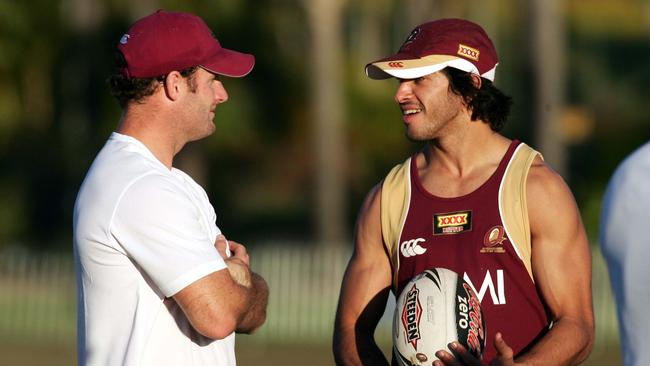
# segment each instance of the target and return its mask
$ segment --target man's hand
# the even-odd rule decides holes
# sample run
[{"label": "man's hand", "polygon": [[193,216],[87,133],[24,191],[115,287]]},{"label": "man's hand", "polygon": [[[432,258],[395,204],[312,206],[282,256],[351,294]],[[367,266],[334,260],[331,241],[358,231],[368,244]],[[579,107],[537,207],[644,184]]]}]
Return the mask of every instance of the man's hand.
[{"label": "man's hand", "polygon": [[231,276],[236,283],[247,288],[252,287],[251,272],[249,266],[250,259],[245,247],[243,244],[233,241],[228,241],[224,235],[218,235],[215,241],[215,247],[224,260]]},{"label": "man's hand", "polygon": [[241,259],[246,265],[250,265],[249,260],[249,256],[245,247],[243,244],[233,241],[228,241],[224,235],[220,233],[217,237],[215,241],[215,247],[219,253],[224,259],[228,258],[232,256]]},{"label": "man's hand", "polygon": [[[436,351],[436,355],[439,359],[432,364],[435,366],[480,366],[483,364],[469,352],[458,342],[453,342],[449,344],[450,349],[458,356],[456,358],[450,353],[444,350]],[[494,344],[497,352],[496,356],[489,365],[492,366],[512,366],[516,365],[513,359],[514,356],[512,348],[508,346],[500,332],[496,332]]]},{"label": "man's hand", "polygon": [[236,257],[231,257],[224,260],[227,265],[229,272],[232,278],[236,283],[249,289],[252,287],[251,273],[250,269],[247,264],[240,259]]},{"label": "man's hand", "polygon": [[232,257],[240,259],[243,262],[248,266],[250,266],[250,259],[246,249],[244,245],[240,243],[233,241],[229,241],[229,246]]}]

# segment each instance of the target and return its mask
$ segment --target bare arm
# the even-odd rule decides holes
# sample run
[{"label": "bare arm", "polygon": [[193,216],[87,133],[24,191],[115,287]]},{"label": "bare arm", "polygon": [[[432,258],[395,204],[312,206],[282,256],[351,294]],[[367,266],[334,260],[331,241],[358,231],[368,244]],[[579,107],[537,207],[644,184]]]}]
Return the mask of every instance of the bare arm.
[{"label": "bare arm", "polygon": [[266,321],[266,311],[269,292],[267,283],[261,276],[251,271],[251,278],[253,297],[251,305],[249,309],[242,320],[238,325],[236,331],[239,333],[246,333],[251,334],[261,326]]},{"label": "bare arm", "polygon": [[[221,255],[226,261],[231,276],[235,282],[251,290],[252,298],[250,306],[244,317],[238,324],[236,330],[239,333],[252,333],[260,327],[264,322],[266,318],[266,310],[268,302],[268,286],[265,280],[259,275],[249,270],[250,260],[245,246],[238,242],[226,240],[225,235],[220,235],[216,238],[215,247]],[[234,258],[238,258],[244,262],[245,266],[239,266],[238,262],[234,262],[228,259],[230,254]]]},{"label": "bare arm", "polygon": [[[532,244],[532,270],[536,285],[550,311],[553,322],[552,328],[525,353],[514,359],[512,350],[499,332],[495,333],[495,346],[498,355],[489,365],[494,366],[502,365],[506,366],[521,365],[531,366],[540,365],[549,366],[576,365],[585,360],[591,351],[594,338],[594,324],[591,293],[591,256],[585,231],[573,196],[561,177],[554,172],[538,158],[529,174],[527,186],[527,196]],[[444,361],[434,361],[435,366],[450,365],[483,365],[474,358],[457,342],[453,342],[452,347],[464,362],[456,359],[448,352],[441,351],[435,354]]]},{"label": "bare arm", "polygon": [[336,317],[333,341],[333,348],[335,360],[338,365],[389,365],[374,339],[374,331],[384,311],[391,286],[391,269],[389,260],[385,252],[381,233],[380,212],[380,187],[376,186],[367,196],[358,219],[355,237],[355,249],[344,276],[339,301]]},{"label": "bare arm", "polygon": [[216,240],[215,247],[224,258],[228,268],[211,274],[191,284],[176,294],[174,298],[186,315],[193,327],[204,336],[214,339],[221,339],[236,331],[246,333],[251,333],[262,325],[266,318],[266,308],[268,296],[268,288],[263,278],[257,274],[250,271],[249,264],[249,257],[244,246],[236,242],[230,241],[231,258],[225,255],[226,239],[221,235]]},{"label": "bare arm", "polygon": [[530,365],[575,365],[585,360],[591,351],[594,337],[594,325],[591,289],[591,257],[587,237],[573,196],[561,177],[541,162],[537,162],[532,168],[528,179],[527,192],[532,241],[532,268],[534,277],[541,294],[549,308],[553,321],[552,329],[528,352],[515,361]]},{"label": "bare arm", "polygon": [[[237,326],[241,323],[253,300],[252,290],[235,282],[231,276],[228,268],[212,273],[192,283],[177,293],[173,297],[185,314],[193,328],[201,334],[212,339],[222,339],[236,330]],[[228,259],[239,261],[241,266],[246,265],[238,259]]]}]

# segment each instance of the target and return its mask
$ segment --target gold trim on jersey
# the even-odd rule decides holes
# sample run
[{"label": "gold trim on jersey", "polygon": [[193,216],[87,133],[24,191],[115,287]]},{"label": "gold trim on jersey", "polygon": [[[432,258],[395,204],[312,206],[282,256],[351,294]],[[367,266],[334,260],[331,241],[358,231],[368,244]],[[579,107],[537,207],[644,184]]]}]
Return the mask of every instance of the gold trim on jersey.
[{"label": "gold trim on jersey", "polygon": [[394,167],[385,178],[382,184],[380,202],[380,212],[383,241],[391,260],[393,273],[393,291],[397,297],[397,277],[399,270],[399,242],[404,224],[409,208],[411,195],[410,178],[410,167],[411,157],[404,162]]},{"label": "gold trim on jersey", "polygon": [[[529,170],[535,158],[542,155],[524,143],[520,143],[510,159],[499,188],[499,210],[504,228],[511,244],[518,256],[522,261],[532,280],[533,279],[531,265],[531,239],[526,197],[526,183]],[[382,182],[380,210],[383,241],[391,260],[393,275],[393,292],[397,292],[397,278],[399,270],[399,242],[409,208],[411,196],[410,168],[411,157],[404,162],[395,166]]]},{"label": "gold trim on jersey", "polygon": [[531,264],[531,238],[526,193],[526,184],[529,170],[535,158],[538,156],[542,157],[540,153],[534,150],[524,143],[520,143],[517,147],[507,167],[500,185],[499,192],[499,210],[504,227],[511,244],[517,254],[524,264],[530,278],[534,281]]}]

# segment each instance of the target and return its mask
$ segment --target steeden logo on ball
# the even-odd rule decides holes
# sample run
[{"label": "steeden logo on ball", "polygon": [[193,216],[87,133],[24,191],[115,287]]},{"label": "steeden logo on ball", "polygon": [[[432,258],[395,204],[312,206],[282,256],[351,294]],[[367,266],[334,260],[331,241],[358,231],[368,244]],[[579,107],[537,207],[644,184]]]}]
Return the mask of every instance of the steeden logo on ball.
[{"label": "steeden logo on ball", "polygon": [[408,342],[412,345],[415,350],[417,350],[417,342],[420,338],[419,326],[422,313],[422,308],[419,299],[419,291],[415,284],[414,284],[408,292],[406,296],[406,304],[402,313],[401,319],[406,331],[405,335]]},{"label": "steeden logo on ball", "polygon": [[400,366],[410,366],[431,365],[437,358],[435,353],[440,350],[447,350],[450,342],[457,341],[476,357],[481,359],[486,343],[485,321],[478,298],[471,285],[457,273],[449,269],[436,267],[415,275],[401,290],[397,299],[393,323],[393,346],[395,358]]}]

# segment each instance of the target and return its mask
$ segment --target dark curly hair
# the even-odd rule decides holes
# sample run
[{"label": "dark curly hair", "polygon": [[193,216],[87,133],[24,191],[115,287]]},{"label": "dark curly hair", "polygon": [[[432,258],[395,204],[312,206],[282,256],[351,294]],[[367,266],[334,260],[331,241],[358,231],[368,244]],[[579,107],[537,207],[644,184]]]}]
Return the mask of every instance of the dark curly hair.
[{"label": "dark curly hair", "polygon": [[503,128],[509,115],[512,102],[512,98],[506,95],[494,86],[494,84],[489,80],[482,77],[480,90],[475,87],[470,73],[454,68],[448,67],[442,70],[449,80],[450,84],[450,90],[463,98],[465,103],[472,112],[471,120],[482,120],[487,122],[490,126],[492,130],[498,132]]},{"label": "dark curly hair", "polygon": [[[112,96],[116,98],[120,106],[124,109],[130,102],[141,103],[144,98],[153,94],[159,86],[165,79],[166,75],[149,78],[129,78],[122,75],[120,70],[126,66],[126,62],[121,52],[116,51],[115,60],[116,71],[108,77],[107,82]],[[179,71],[181,75],[187,79],[191,91],[195,91],[196,88],[193,82],[193,76],[199,66],[194,66],[189,68]]]}]

